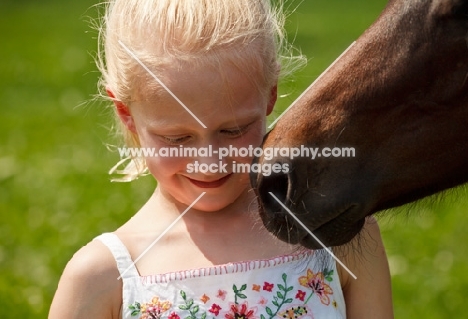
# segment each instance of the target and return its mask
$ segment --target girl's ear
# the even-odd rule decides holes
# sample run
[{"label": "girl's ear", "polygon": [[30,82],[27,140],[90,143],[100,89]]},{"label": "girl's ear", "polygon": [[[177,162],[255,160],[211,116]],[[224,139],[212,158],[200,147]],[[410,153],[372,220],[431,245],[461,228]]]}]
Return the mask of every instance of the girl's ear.
[{"label": "girl's ear", "polygon": [[128,130],[136,134],[136,130],[133,118],[128,107],[122,102],[115,99],[113,92],[109,90],[111,89],[106,89],[107,94],[112,98],[116,108],[116,112],[122,122]]},{"label": "girl's ear", "polygon": [[275,104],[277,100],[277,84],[275,84],[274,88],[273,86],[270,92],[270,97],[268,102],[266,115],[268,116],[273,110]]}]

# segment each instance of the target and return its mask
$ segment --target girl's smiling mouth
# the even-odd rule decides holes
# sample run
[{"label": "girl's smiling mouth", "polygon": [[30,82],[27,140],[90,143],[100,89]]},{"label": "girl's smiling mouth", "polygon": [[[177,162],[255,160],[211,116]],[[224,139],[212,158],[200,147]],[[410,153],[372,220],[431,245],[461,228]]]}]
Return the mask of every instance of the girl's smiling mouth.
[{"label": "girl's smiling mouth", "polygon": [[231,173],[219,179],[212,181],[201,181],[192,179],[188,177],[187,178],[191,183],[198,187],[203,188],[216,188],[220,187],[226,183],[232,175],[234,173]]}]

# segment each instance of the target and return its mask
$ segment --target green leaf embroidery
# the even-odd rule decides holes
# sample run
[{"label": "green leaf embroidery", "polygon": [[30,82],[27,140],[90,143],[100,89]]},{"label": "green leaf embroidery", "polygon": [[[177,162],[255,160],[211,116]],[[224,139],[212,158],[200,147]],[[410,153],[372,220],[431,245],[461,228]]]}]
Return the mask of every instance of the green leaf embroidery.
[{"label": "green leaf embroidery", "polygon": [[199,307],[197,304],[194,308],[193,306],[192,313],[195,314],[199,311]]},{"label": "green leaf embroidery", "polygon": [[290,298],[286,298],[288,293],[294,289],[294,286],[288,286],[287,281],[287,274],[285,273],[282,274],[283,284],[277,284],[278,290],[275,297],[274,295],[273,298],[272,304],[277,307],[275,313],[271,308],[267,307],[265,309],[268,315],[269,315],[269,319],[273,319],[278,313],[282,307],[286,304],[292,303],[294,299]]},{"label": "green leaf embroidery", "polygon": [[265,308],[265,309],[268,315],[270,315],[272,318],[274,316],[272,310],[268,307]]},{"label": "green leaf embroidery", "polygon": [[243,293],[242,292],[247,289],[247,285],[245,284],[242,285],[240,289],[239,290],[235,284],[233,286],[233,290],[235,297],[234,303],[237,304],[238,304],[238,298],[241,299],[247,299],[247,296]]},{"label": "green leaf embroidery", "polygon": [[333,279],[334,270],[328,270],[326,267],[323,272],[324,276],[325,279],[330,282],[334,280]]},{"label": "green leaf embroidery", "polygon": [[[190,315],[184,318],[187,319],[197,319],[197,313],[198,313],[200,309],[199,305],[194,305],[194,301],[193,299],[187,300],[187,297],[185,292],[181,290],[180,293],[185,303],[186,304],[180,305],[179,304],[179,309],[182,310],[189,311]],[[205,313],[207,312],[203,312],[200,318],[202,319],[206,319],[207,314]]]},{"label": "green leaf embroidery", "polygon": [[129,308],[131,311],[131,316],[135,316],[139,314],[141,311],[141,304],[137,302],[133,303],[135,304],[129,306]]}]

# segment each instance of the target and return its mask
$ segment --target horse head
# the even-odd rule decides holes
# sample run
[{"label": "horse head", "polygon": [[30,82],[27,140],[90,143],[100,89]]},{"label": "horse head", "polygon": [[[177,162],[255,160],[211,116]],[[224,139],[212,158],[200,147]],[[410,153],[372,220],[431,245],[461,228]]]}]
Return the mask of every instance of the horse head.
[{"label": "horse head", "polygon": [[324,150],[355,150],[351,157],[297,157],[293,159],[280,156],[270,158],[260,157],[255,160],[260,164],[281,163],[289,168],[287,173],[275,173],[268,176],[252,173],[251,180],[259,199],[260,213],[266,227],[281,239],[311,248],[320,248],[316,241],[291,218],[283,207],[271,196],[270,191],[313,232],[325,245],[334,246],[349,242],[361,229],[366,217],[378,211],[398,206],[464,183],[468,181],[468,0],[390,0],[381,15],[344,55],[309,89],[301,96],[264,139],[263,148],[291,148],[312,147],[320,152]]}]

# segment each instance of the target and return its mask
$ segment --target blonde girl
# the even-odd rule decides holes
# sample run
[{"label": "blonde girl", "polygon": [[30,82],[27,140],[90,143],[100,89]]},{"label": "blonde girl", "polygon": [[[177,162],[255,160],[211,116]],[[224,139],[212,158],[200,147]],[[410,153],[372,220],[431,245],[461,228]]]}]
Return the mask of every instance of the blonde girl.
[{"label": "blonde girl", "polygon": [[[323,254],[280,241],[267,231],[259,220],[255,196],[250,187],[248,174],[232,172],[232,162],[250,165],[252,158],[237,156],[218,157],[197,155],[189,157],[172,157],[154,156],[143,159],[134,158],[123,171],[125,179],[131,179],[148,171],[159,184],[147,202],[129,221],[113,232],[101,235],[77,252],[65,267],[48,318],[171,318],[259,319],[276,318],[392,318],[389,271],[377,224],[369,220],[361,237],[361,250],[337,255],[357,277],[357,281],[333,261],[324,262]],[[215,150],[226,147],[237,148],[259,146],[265,133],[265,122],[275,103],[279,73],[290,69],[298,59],[284,60],[281,7],[274,9],[268,0],[112,0],[107,5],[102,27],[103,56],[99,63],[103,86],[112,100],[128,146],[155,149],[189,147],[199,149],[210,147]],[[226,170],[188,171],[187,166],[194,163],[225,166]]]}]

